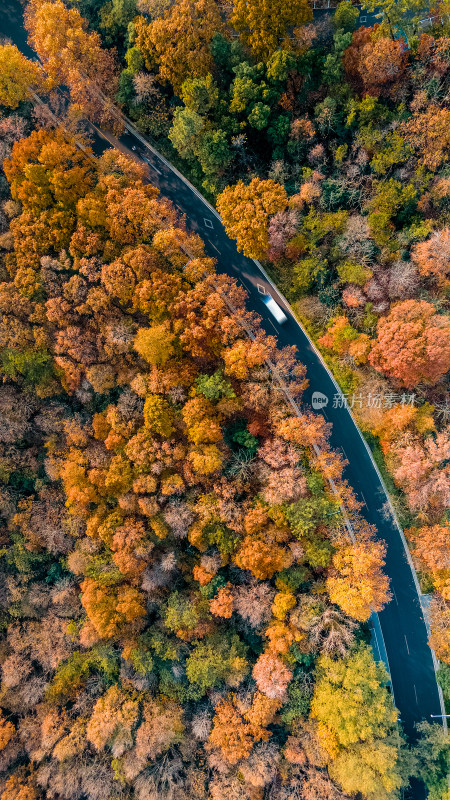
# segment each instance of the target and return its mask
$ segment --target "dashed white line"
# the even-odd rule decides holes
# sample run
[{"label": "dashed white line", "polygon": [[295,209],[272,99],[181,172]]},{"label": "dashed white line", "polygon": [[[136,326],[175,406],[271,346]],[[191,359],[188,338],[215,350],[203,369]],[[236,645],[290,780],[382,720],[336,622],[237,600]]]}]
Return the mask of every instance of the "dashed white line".
[{"label": "dashed white line", "polygon": [[417,706],[418,704],[418,700],[416,688],[414,683],[413,685],[415,696]]},{"label": "dashed white line", "polygon": [[208,238],[208,241],[210,244],[216,251],[219,255],[221,254],[219,249],[215,246],[213,242],[211,242]]},{"label": "dashed white line", "polygon": [[343,447],[341,446],[334,448],[339,451],[348,462],[350,461],[348,458],[346,453]]},{"label": "dashed white line", "polygon": [[398,602],[396,594],[394,589],[393,588],[394,587],[390,587],[392,588],[392,594],[393,593],[396,604],[398,605]]},{"label": "dashed white line", "polygon": [[379,644],[378,635],[375,627],[373,625],[372,629],[375,640],[376,645],[378,652],[378,656],[379,654],[380,662],[382,660],[381,651],[380,645]]},{"label": "dashed white line", "polygon": [[410,654],[408,643],[406,637],[406,635],[404,635],[405,642],[408,654],[409,656]]},{"label": "dashed white line", "polygon": [[276,327],[272,321],[273,320],[267,319],[267,323],[268,321],[272,326],[278,335],[278,331]]},{"label": "dashed white line", "polygon": [[162,173],[145,155],[141,155],[140,157],[148,166],[154,170],[160,175],[162,175]]},{"label": "dashed white line", "polygon": [[149,162],[147,162],[150,167],[160,175],[162,175],[162,172],[155,166]]}]

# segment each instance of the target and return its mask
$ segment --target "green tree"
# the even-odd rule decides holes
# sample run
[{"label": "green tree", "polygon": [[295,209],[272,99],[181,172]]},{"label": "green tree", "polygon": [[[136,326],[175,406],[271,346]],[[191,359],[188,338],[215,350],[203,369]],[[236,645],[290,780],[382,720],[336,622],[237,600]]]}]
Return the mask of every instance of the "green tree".
[{"label": "green tree", "polygon": [[200,133],[204,130],[205,123],[201,116],[191,108],[185,107],[176,107],[174,114],[173,123],[169,133],[169,138],[181,157],[188,159],[194,158]]},{"label": "green tree", "polygon": [[205,174],[212,175],[222,172],[227,167],[231,157],[227,134],[221,129],[206,131],[200,138],[195,149],[195,152]]},{"label": "green tree", "polygon": [[164,623],[168,630],[173,632],[188,631],[194,631],[198,625],[208,617],[209,613],[209,606],[207,601],[202,598],[196,598],[190,597],[177,591],[173,591],[169,597],[164,612]]},{"label": "green tree", "polygon": [[238,685],[250,669],[246,657],[247,649],[236,634],[230,637],[217,635],[195,645],[186,662],[186,674],[190,683],[195,685],[204,695],[208,689],[218,686],[226,680],[229,685]]},{"label": "green tree", "polygon": [[231,86],[230,95],[230,104],[229,109],[232,114],[243,114],[246,118],[251,113],[255,104],[261,104],[270,105],[274,103],[279,95],[277,91],[267,83],[264,77],[264,64],[250,65],[247,61],[243,61],[236,66],[233,70],[236,76]]},{"label": "green tree", "polygon": [[330,85],[339,83],[343,80],[344,72],[342,62],[342,56],[346,48],[351,44],[352,38],[351,32],[345,32],[340,27],[333,36],[334,52],[328,53],[324,63],[323,74],[324,82]]},{"label": "green tree", "polygon": [[355,29],[359,14],[358,10],[350,0],[341,0],[337,7],[333,16],[333,25],[336,30],[340,29],[351,32]]},{"label": "green tree", "polygon": [[261,102],[256,102],[253,106],[251,111],[248,116],[248,120],[249,124],[257,130],[261,130],[267,127],[271,113],[271,107]]},{"label": "green tree", "polygon": [[100,14],[100,26],[105,32],[105,39],[107,43],[113,45],[117,44],[117,40],[127,43],[128,36],[127,35],[129,24],[137,14],[137,5],[136,0],[111,0],[102,7]]},{"label": "green tree", "polygon": [[134,75],[144,69],[144,60],[142,55],[140,51],[137,47],[131,47],[126,51],[125,55],[125,59],[127,63],[129,71]]},{"label": "green tree", "polygon": [[275,51],[267,61],[267,76],[270,80],[279,82],[284,84],[288,77],[289,73],[295,69],[297,61],[293,53],[286,50],[280,49]]},{"label": "green tree", "polygon": [[450,666],[442,662],[437,673],[437,679],[440,686],[441,686],[444,698],[446,701],[450,702]]},{"label": "green tree", "polygon": [[450,739],[448,734],[440,724],[431,724],[427,722],[420,722],[417,727],[420,737],[414,749],[417,760],[417,774],[425,783],[429,791],[429,800],[444,800],[448,791],[448,777],[450,773]]},{"label": "green tree", "polygon": [[222,370],[218,370],[211,375],[201,374],[196,380],[196,387],[198,392],[203,395],[209,400],[216,401],[223,397],[230,398],[235,397],[235,393],[232,388],[230,381],[224,376]]},{"label": "green tree", "polygon": [[181,88],[181,97],[186,107],[198,114],[203,115],[207,114],[216,107],[219,99],[219,92],[211,74],[209,74],[204,78],[190,78],[185,81]]},{"label": "green tree", "polygon": [[422,0],[363,0],[362,7],[372,13],[382,14],[382,18],[388,23],[392,35],[396,33],[412,32],[420,19],[426,16],[427,9],[430,12],[431,4]]},{"label": "green tree", "polygon": [[43,350],[33,351],[25,349],[20,350],[5,348],[0,355],[0,372],[9,377],[16,380],[21,375],[26,385],[43,385],[50,380],[53,374],[53,360],[48,352]]}]

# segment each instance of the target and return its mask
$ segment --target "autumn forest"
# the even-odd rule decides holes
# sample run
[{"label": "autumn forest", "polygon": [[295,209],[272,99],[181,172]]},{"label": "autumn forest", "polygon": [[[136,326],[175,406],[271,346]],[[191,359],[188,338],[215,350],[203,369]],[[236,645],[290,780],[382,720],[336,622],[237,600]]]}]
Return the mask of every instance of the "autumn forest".
[{"label": "autumn forest", "polygon": [[[420,0],[367,2],[364,13],[378,16],[371,27],[360,22],[361,8],[343,0],[329,13],[317,13],[306,0],[33,0],[24,6],[28,43],[40,60],[28,58],[10,39],[0,41],[0,449],[0,800],[396,800],[405,797],[449,800],[450,744],[443,726],[430,718],[418,720],[413,737],[406,735],[393,700],[388,671],[373,648],[370,619],[394,598],[386,568],[386,547],[344,474],[345,457],[330,445],[330,424],[301,403],[309,379],[297,351],[266,332],[239,282],[222,273],[183,213],[153,185],[151,172],[124,143],[124,116],[218,209],[227,233],[244,255],[260,260],[319,349],[370,448],[406,537],[427,610],[428,633],[444,710],[450,714],[450,446],[447,372],[450,364],[449,280],[450,272],[450,7],[446,0],[429,9],[427,30]],[[119,145],[98,151],[92,123]]]}]

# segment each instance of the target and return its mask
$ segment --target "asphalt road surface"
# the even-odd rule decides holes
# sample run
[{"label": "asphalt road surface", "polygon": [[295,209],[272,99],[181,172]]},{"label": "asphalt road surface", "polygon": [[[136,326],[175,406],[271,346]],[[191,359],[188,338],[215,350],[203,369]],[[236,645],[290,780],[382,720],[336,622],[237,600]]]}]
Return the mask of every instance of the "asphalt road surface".
[{"label": "asphalt road surface", "polygon": [[[206,253],[217,260],[217,271],[228,274],[242,284],[248,292],[248,306],[259,313],[268,334],[276,335],[280,346],[296,344],[299,360],[306,365],[309,386],[304,395],[302,404],[310,408],[312,392],[320,392],[328,398],[328,404],[320,411],[332,425],[331,445],[343,454],[349,463],[345,470],[345,476],[364,505],[362,511],[368,522],[376,526],[379,538],[387,544],[386,570],[390,580],[393,599],[378,616],[390,670],[392,690],[403,728],[409,741],[415,740],[415,724],[422,720],[433,721],[431,716],[442,713],[432,654],[427,644],[427,632],[418,592],[404,541],[395,521],[385,510],[387,497],[374,463],[349,411],[334,401],[338,390],[311,341],[296,321],[288,305],[265,276],[256,262],[238,253],[235,242],[228,237],[220,221],[203,198],[163,159],[129,132],[121,138],[122,148],[135,148],[134,155],[144,159],[149,168],[150,179],[187,219],[187,226],[204,240]],[[0,11],[0,35],[9,37],[29,56],[22,24],[20,4],[15,0],[2,0]],[[271,294],[286,314],[288,320],[280,327],[261,300],[264,292]],[[424,787],[414,781],[407,795],[412,800],[421,800],[425,795]],[[97,153],[109,145],[97,137],[93,147]]]}]

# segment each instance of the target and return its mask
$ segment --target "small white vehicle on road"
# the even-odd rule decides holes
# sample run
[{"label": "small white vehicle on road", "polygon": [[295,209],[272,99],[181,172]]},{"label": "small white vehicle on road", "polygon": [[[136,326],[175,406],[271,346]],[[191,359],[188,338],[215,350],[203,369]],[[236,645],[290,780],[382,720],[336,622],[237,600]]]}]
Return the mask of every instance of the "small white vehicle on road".
[{"label": "small white vehicle on road", "polygon": [[272,297],[269,293],[262,298],[263,302],[266,306],[269,311],[275,319],[280,325],[284,324],[287,320],[287,316],[278,304]]}]

